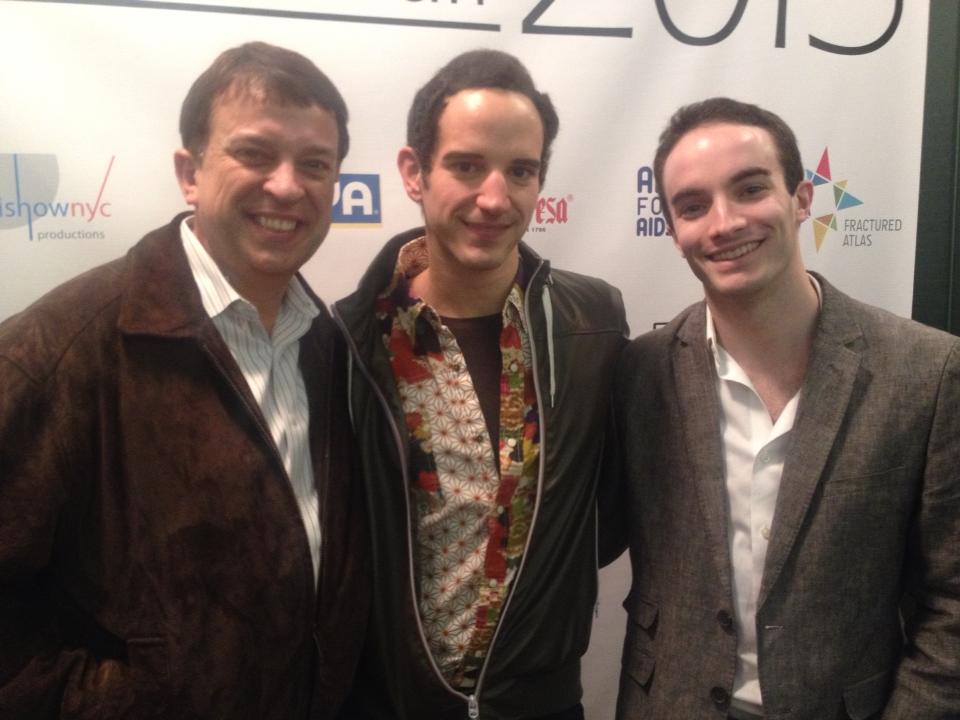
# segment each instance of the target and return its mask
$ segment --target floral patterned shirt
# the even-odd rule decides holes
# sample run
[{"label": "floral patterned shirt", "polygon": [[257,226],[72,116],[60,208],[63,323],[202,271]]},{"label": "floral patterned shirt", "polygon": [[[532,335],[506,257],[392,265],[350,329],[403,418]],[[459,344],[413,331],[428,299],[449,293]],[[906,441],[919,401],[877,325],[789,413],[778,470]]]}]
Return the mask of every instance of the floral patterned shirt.
[{"label": "floral patterned shirt", "polygon": [[539,457],[539,422],[530,364],[529,341],[523,323],[521,278],[514,282],[502,310],[499,447],[494,451],[476,392],[457,340],[430,305],[410,295],[409,280],[428,266],[429,261],[424,237],[403,246],[392,282],[378,299],[376,308],[410,434],[411,498],[416,517],[415,544],[420,613],[432,655],[451,686],[468,691],[475,685],[513,579],[525,549],[536,498]]}]

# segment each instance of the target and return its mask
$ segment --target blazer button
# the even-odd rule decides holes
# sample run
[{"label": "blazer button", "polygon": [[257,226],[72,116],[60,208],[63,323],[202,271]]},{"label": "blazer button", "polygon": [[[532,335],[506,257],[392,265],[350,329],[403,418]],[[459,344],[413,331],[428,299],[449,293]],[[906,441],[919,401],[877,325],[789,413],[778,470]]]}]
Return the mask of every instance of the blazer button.
[{"label": "blazer button", "polygon": [[710,692],[711,699],[718,708],[724,709],[729,705],[730,697],[729,693],[724,689],[720,687],[713,687]]},{"label": "blazer button", "polygon": [[723,609],[718,611],[716,617],[721,628],[728,633],[733,631],[734,625],[734,620],[730,613],[726,610]]}]

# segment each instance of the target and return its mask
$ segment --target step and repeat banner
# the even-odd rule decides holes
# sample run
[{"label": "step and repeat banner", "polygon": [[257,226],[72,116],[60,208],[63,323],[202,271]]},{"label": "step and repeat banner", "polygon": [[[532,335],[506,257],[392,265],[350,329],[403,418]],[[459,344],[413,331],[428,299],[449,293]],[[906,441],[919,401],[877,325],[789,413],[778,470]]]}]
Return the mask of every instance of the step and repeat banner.
[{"label": "step and repeat banner", "polygon": [[[783,116],[797,133],[807,172],[816,185],[813,216],[800,231],[805,262],[842,289],[866,301],[909,316],[912,302],[928,10],[923,0],[590,0],[262,0],[222,2],[38,2],[0,2],[0,321],[73,275],[122,254],[145,233],[185,208],[172,172],[180,103],[192,81],[223,48],[258,39],[297,50],[314,61],[335,81],[350,106],[352,146],[342,168],[333,230],[303,272],[328,303],[348,293],[385,239],[419,222],[419,211],[403,192],[394,159],[404,141],[406,113],[415,90],[455,53],[482,46],[517,54],[556,103],[561,122],[550,171],[526,240],[557,266],[603,277],[622,289],[633,333],[646,331],[700,297],[700,287],[668,237],[653,184],[652,161],[659,132],[677,106],[718,94],[761,104]],[[585,702],[589,718],[609,717],[612,712],[625,614],[618,607],[626,591],[628,568],[622,560],[603,574],[597,624],[585,668]]]}]

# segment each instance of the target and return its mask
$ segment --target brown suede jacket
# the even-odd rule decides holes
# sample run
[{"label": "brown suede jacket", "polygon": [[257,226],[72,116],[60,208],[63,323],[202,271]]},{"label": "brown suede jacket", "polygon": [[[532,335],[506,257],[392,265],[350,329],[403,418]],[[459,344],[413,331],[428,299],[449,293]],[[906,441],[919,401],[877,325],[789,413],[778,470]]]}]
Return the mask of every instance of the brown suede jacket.
[{"label": "brown suede jacket", "polygon": [[301,344],[300,362],[310,401],[310,436],[321,507],[322,544],[319,583],[316,587],[306,535],[291,485],[257,405],[223,341],[203,309],[179,237],[180,218],[143,238],[126,256],[75,278],[0,325],[0,718],[39,720],[47,718],[273,718],[287,720],[334,717],[352,678],[370,604],[361,484],[353,481],[353,443],[348,435],[342,342],[324,307]]}]

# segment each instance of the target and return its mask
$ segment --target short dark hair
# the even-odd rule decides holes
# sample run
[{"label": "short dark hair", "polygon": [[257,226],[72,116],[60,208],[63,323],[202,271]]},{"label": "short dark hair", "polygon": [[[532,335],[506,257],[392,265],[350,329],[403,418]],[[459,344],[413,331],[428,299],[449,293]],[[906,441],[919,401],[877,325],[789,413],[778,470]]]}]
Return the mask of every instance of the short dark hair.
[{"label": "short dark hair", "polygon": [[758,127],[769,132],[774,142],[783,173],[786,187],[789,192],[794,193],[805,175],[795,135],[789,126],[777,115],[758,106],[724,97],[714,97],[684,106],[677,110],[660,136],[654,160],[654,177],[665,218],[672,225],[667,199],[665,195],[663,172],[666,159],[682,137],[691,131],[701,126],[720,123],[730,123]]},{"label": "short dark hair", "polygon": [[262,42],[251,42],[224,51],[214,61],[192,84],[182,105],[179,125],[183,146],[195,156],[199,156],[205,148],[209,138],[211,114],[216,101],[228,93],[260,95],[265,101],[304,107],[316,105],[332,113],[336,120],[338,132],[338,162],[343,160],[349,150],[348,112],[344,99],[331,80],[308,59],[299,53]]},{"label": "short dark hair", "polygon": [[466,52],[454,58],[436,73],[416,94],[408,114],[407,131],[407,143],[414,151],[420,164],[426,172],[430,171],[437,141],[439,118],[446,106],[447,99],[461,91],[469,89],[499,89],[519,93],[529,98],[535,107],[542,122],[544,135],[539,176],[540,184],[544,182],[552,143],[559,129],[559,118],[548,95],[538,91],[528,71],[515,56],[499,51],[484,48]]}]

